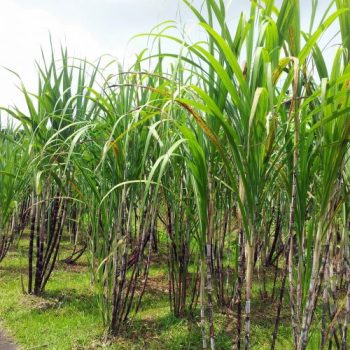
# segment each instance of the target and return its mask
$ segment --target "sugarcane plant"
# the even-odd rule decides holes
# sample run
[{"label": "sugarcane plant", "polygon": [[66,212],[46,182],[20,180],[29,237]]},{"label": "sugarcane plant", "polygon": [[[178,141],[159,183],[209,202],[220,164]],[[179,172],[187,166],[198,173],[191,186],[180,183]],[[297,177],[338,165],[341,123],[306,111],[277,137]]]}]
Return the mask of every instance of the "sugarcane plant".
[{"label": "sugarcane plant", "polygon": [[4,110],[21,123],[23,156],[27,157],[30,161],[26,170],[27,200],[31,202],[27,210],[30,214],[30,227],[28,257],[28,293],[41,294],[44,290],[56,263],[66,221],[69,202],[75,200],[71,195],[74,184],[72,169],[64,161],[62,154],[66,153],[64,140],[71,139],[74,135],[75,125],[80,123],[82,118],[87,118],[90,106],[87,102],[86,95],[88,93],[86,87],[93,84],[96,70],[93,71],[89,82],[85,83],[87,62],[80,62],[77,67],[69,61],[67,51],[62,48],[60,61],[55,58],[54,51],[51,45],[51,57],[49,62],[43,53],[41,62],[37,64],[39,79],[38,92],[34,94],[29,92],[22,83],[21,88],[27,109],[22,111],[16,107]]},{"label": "sugarcane plant", "polygon": [[20,144],[24,141],[20,132],[12,125],[8,125],[0,130],[0,182],[0,262],[4,259],[14,241],[20,237],[28,222],[29,210],[28,212],[29,203],[26,196],[26,167],[28,164],[28,158],[26,155],[24,144]]},{"label": "sugarcane plant", "polygon": [[[28,226],[28,293],[42,294],[57,263],[62,239],[70,240],[74,250],[65,262],[73,263],[83,255],[87,256],[107,338],[118,336],[142,306],[143,297],[148,287],[149,273],[154,256],[163,257],[168,276],[169,310],[177,317],[197,320],[201,332],[203,349],[219,347],[216,332],[217,313],[222,312],[234,325],[232,344],[238,349],[251,349],[254,336],[254,299],[271,300],[277,309],[271,333],[271,350],[277,347],[282,314],[288,308],[291,347],[302,350],[308,347],[347,349],[350,305],[349,221],[349,149],[350,123],[349,114],[350,64],[349,0],[333,1],[317,24],[318,1],[312,1],[310,26],[303,32],[300,19],[301,1],[285,0],[278,7],[273,0],[252,1],[248,15],[242,13],[235,25],[231,25],[225,1],[205,0],[201,9],[184,0],[199,24],[202,40],[194,43],[182,30],[175,36],[176,23],[166,22],[147,35],[155,50],[141,52],[129,68],[110,61],[106,66],[70,58],[63,48],[58,61],[53,53],[49,62],[44,56],[38,67],[39,85],[37,93],[32,94],[21,86],[28,110],[3,109],[19,121],[21,127],[1,129],[0,190],[0,261],[7,252],[13,239]],[[333,25],[339,27],[338,45],[331,63],[325,61],[319,39]],[[177,53],[163,51],[163,42],[170,40],[180,47]],[[267,282],[271,271],[273,278],[272,288]]]},{"label": "sugarcane plant", "polygon": [[[288,219],[283,221],[287,226],[287,236],[280,239],[286,259],[281,280],[284,286],[287,271],[289,275],[291,315],[295,346],[305,349],[317,298],[320,251],[324,227],[328,227],[335,214],[334,210],[339,206],[330,199],[338,192],[336,183],[344,163],[347,149],[347,104],[348,88],[346,65],[348,40],[346,21],[347,3],[337,2],[338,10],[327,17],[329,8],[315,32],[311,22],[309,33],[303,33],[300,28],[300,5],[298,1],[284,1],[278,11],[273,1],[267,1],[263,4],[252,3],[249,20],[245,22],[242,14],[233,36],[227,25],[225,4],[207,0],[205,16],[189,2],[185,1],[196,16],[208,37],[206,41],[193,44],[174,36],[159,34],[165,40],[172,40],[186,48],[189,54],[182,60],[191,66],[190,72],[197,75],[199,82],[188,86],[198,97],[185,97],[179,100],[200,111],[202,119],[193,118],[213,144],[210,148],[204,143],[199,143],[204,153],[210,152],[201,171],[201,180],[207,211],[212,205],[210,198],[212,186],[211,170],[215,152],[225,166],[227,183],[237,197],[237,222],[239,235],[236,240],[242,248],[236,265],[238,281],[234,296],[237,301],[238,322],[236,344],[240,348],[241,313],[240,298],[243,285],[242,268],[245,275],[245,348],[249,348],[250,338],[250,320],[253,273],[256,260],[258,243],[263,232],[263,211],[275,181],[279,181],[285,191],[284,199],[289,198]],[[326,66],[317,42],[323,32],[339,18],[344,46],[336,56],[333,72],[329,84],[325,74]],[[311,209],[315,208],[323,202],[322,216],[319,211],[313,221],[308,218]],[[309,73],[313,63],[316,67],[322,84]],[[212,281],[207,281],[208,300],[211,299]],[[321,188],[322,199],[309,194]],[[209,223],[207,239],[211,240],[210,218],[206,217]],[[210,252],[210,243],[205,240],[201,244]],[[208,306],[208,320],[212,324],[211,306]],[[320,145],[323,160],[319,161],[317,149]],[[308,260],[309,268],[302,267],[304,256]],[[295,268],[295,247],[298,247],[298,260]],[[313,3],[313,23],[318,3]],[[317,223],[318,229],[313,233],[311,222]],[[239,65],[240,56],[245,59],[244,66]],[[207,261],[207,272],[211,267],[210,257]],[[319,174],[316,181],[311,171]],[[325,175],[325,182],[317,183]],[[284,299],[282,287],[280,300]],[[315,245],[311,244],[310,239],[314,239]],[[305,243],[309,248],[305,253]],[[305,297],[305,289],[310,289]],[[311,277],[305,278],[312,271]],[[334,209],[330,211],[331,202]],[[212,338],[211,347],[215,344]]]}]

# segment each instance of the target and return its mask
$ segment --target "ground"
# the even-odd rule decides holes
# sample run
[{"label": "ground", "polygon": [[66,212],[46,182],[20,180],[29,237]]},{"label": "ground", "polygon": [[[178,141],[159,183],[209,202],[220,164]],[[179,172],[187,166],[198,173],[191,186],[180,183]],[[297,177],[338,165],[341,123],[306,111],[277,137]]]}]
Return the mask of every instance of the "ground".
[{"label": "ground", "polygon": [[[86,257],[82,258],[77,265],[70,265],[60,262],[48,284],[45,294],[39,298],[22,293],[26,275],[26,250],[25,241],[18,248],[12,250],[0,266],[0,319],[2,326],[16,341],[22,349],[54,349],[61,350],[114,349],[119,350],[164,349],[201,349],[201,336],[198,317],[191,320],[175,318],[170,311],[168,301],[166,264],[160,265],[158,259],[151,269],[149,283],[140,311],[129,323],[120,336],[107,344],[103,342],[103,327],[97,301],[91,281]],[[255,283],[255,301],[252,306],[252,349],[269,349],[276,310],[276,306],[269,299],[261,300],[258,296],[259,283]],[[233,315],[228,317],[215,310],[215,324],[217,349],[231,349],[235,326]],[[292,348],[290,332],[288,310],[287,305],[283,311],[277,349],[287,350]],[[67,256],[70,248],[67,241],[61,252],[60,260]]]}]

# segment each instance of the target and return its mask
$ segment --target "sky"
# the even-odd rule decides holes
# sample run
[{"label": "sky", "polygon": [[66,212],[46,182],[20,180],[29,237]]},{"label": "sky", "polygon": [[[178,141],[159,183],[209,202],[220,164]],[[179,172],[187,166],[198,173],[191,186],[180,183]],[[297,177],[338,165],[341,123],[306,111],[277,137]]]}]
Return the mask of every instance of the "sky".
[{"label": "sky", "polygon": [[[140,51],[146,44],[146,39],[136,39],[128,44],[130,38],[137,34],[149,32],[156,25],[166,20],[173,20],[179,18],[180,2],[176,0],[0,0],[0,105],[21,104],[21,97],[17,89],[18,79],[3,67],[9,68],[19,74],[28,90],[35,89],[37,82],[34,61],[40,57],[40,47],[47,51],[49,44],[49,32],[56,47],[62,43],[68,47],[69,55],[88,59],[92,61],[104,54],[109,54],[121,61],[125,58],[128,60],[136,52]],[[183,16],[188,18],[189,13],[182,7]]]},{"label": "sky", "polygon": [[[139,33],[147,33],[156,25],[167,20],[176,20],[181,25],[185,25],[189,31],[193,30],[195,35],[197,20],[183,4],[181,0],[0,0],[0,106],[7,106],[15,104],[21,106],[22,100],[17,88],[18,80],[15,76],[3,67],[9,68],[20,75],[26,87],[34,92],[37,84],[36,72],[34,63],[40,56],[40,47],[49,48],[49,32],[56,47],[61,43],[67,45],[70,55],[93,60],[104,54],[108,54],[119,59],[128,61],[134,53],[139,51],[146,46],[146,38],[138,38],[129,43],[129,39]],[[230,20],[237,20],[241,11],[249,11],[250,0],[231,0],[230,12]],[[304,25],[308,22],[310,11],[311,0],[301,0],[302,5],[301,20]],[[319,0],[321,11],[329,4],[329,0]],[[194,4],[200,5],[203,0],[193,0]],[[276,0],[277,5],[282,1]]]}]

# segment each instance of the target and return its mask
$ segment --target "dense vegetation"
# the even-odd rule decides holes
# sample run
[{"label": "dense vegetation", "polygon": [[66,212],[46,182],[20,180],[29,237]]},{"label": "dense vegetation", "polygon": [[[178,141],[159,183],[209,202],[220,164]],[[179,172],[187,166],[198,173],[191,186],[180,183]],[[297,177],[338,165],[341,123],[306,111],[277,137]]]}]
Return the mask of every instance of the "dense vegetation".
[{"label": "dense vegetation", "polygon": [[[194,43],[177,31],[174,23],[166,22],[148,35],[157,50],[140,53],[131,67],[114,67],[114,74],[109,74],[111,66],[70,58],[64,48],[58,60],[53,51],[49,60],[44,54],[38,66],[39,87],[34,94],[21,87],[28,109],[2,109],[18,122],[2,128],[0,138],[0,261],[6,262],[6,253],[26,241],[26,277],[22,278],[23,292],[44,297],[64,242],[70,241],[72,250],[64,262],[71,265],[86,257],[107,340],[120,335],[131,316],[139,311],[148,292],[149,276],[155,259],[168,273],[168,305],[175,319],[200,319],[202,349],[223,347],[215,329],[219,318],[228,317],[233,323],[230,344],[239,349],[251,347],[254,329],[250,320],[257,300],[270,300],[274,309],[274,321],[270,331],[269,347],[275,349],[279,334],[282,309],[289,305],[290,343],[297,349],[316,348],[348,349],[350,312],[349,198],[350,74],[350,0],[333,0],[325,14],[318,13],[318,0],[313,1],[309,28],[303,32],[300,23],[300,1],[284,0],[279,9],[272,0],[252,1],[250,14],[242,14],[235,26],[227,19],[224,1],[206,0],[201,10],[184,0],[200,23],[204,40]],[[329,44],[334,52],[333,63],[327,62],[317,42],[332,25],[340,30]],[[179,48],[176,54],[162,51],[163,41],[173,41]],[[256,278],[259,282],[259,293],[253,293]]]}]

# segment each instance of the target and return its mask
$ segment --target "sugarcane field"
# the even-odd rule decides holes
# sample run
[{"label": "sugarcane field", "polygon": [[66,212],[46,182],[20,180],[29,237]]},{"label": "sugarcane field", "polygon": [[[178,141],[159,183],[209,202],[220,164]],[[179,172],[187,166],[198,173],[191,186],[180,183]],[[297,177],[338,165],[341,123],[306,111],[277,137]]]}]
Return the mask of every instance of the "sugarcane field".
[{"label": "sugarcane field", "polygon": [[113,350],[317,350],[350,350],[350,0],[0,0],[0,195],[0,350]]}]

